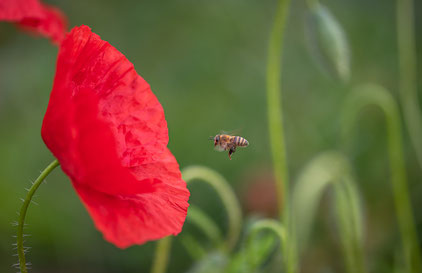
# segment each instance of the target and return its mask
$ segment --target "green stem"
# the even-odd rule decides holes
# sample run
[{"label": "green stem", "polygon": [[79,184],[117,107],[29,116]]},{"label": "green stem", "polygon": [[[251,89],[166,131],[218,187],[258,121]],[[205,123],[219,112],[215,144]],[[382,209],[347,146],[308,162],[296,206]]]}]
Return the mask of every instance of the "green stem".
[{"label": "green stem", "polygon": [[358,193],[351,172],[351,168],[348,160],[343,154],[336,151],[326,151],[317,156],[301,171],[294,188],[292,202],[293,213],[292,218],[295,228],[294,233],[298,256],[302,254],[308,242],[309,236],[312,230],[313,222],[324,193],[331,187],[334,189],[334,208],[336,209],[338,229],[344,255],[346,268],[346,272],[351,273],[359,273],[366,272],[364,266],[364,256],[362,242],[362,216],[360,212]]},{"label": "green stem", "polygon": [[270,146],[272,154],[273,166],[277,189],[279,215],[283,215],[284,209],[284,221],[287,222],[288,216],[288,209],[285,208],[285,204],[289,204],[288,195],[289,190],[288,183],[289,178],[288,173],[284,135],[283,128],[282,103],[281,94],[281,62],[283,38],[288,9],[290,0],[279,0],[270,37],[268,52],[267,75],[267,97],[268,119],[270,142]]},{"label": "green stem", "polygon": [[418,103],[417,84],[417,64],[414,22],[414,9],[413,0],[398,0],[396,8],[397,15],[397,38],[398,46],[399,68],[399,82],[401,102],[405,120],[411,141],[414,147],[419,164],[422,168],[422,114]]},{"label": "green stem", "polygon": [[261,231],[265,230],[269,230],[275,233],[279,239],[281,243],[285,241],[286,237],[286,232],[283,226],[277,221],[270,219],[264,219],[266,220],[261,220],[253,224],[249,232],[249,238],[247,239],[251,240]]},{"label": "green stem", "polygon": [[306,0],[306,3],[309,10],[311,10],[315,8],[315,6],[319,4],[319,1],[317,0]]},{"label": "green stem", "polygon": [[181,245],[182,244],[185,248],[185,249],[189,255],[190,255],[193,260],[198,261],[204,257],[206,256],[207,252],[201,245],[192,235],[186,234],[184,236],[180,238]]},{"label": "green stem", "polygon": [[23,231],[25,218],[27,211],[29,205],[34,194],[38,188],[44,180],[59,164],[58,160],[55,160],[47,166],[41,173],[40,175],[35,181],[29,190],[20,211],[18,223],[17,238],[17,250],[18,254],[21,273],[27,273],[27,270],[25,258],[25,252],[23,244]]},{"label": "green stem", "polygon": [[168,254],[170,251],[172,239],[171,236],[169,236],[162,239],[157,242],[156,250],[152,267],[151,272],[152,273],[162,273],[166,272],[168,261],[169,256]]},{"label": "green stem", "polygon": [[194,181],[199,179],[207,183],[213,187],[220,197],[227,211],[228,217],[228,232],[226,242],[226,247],[229,251],[233,249],[239,237],[241,229],[241,211],[240,206],[234,193],[230,187],[228,182],[218,173],[206,167],[198,166],[191,166],[186,168],[182,172],[182,176],[185,181],[189,184]]},{"label": "green stem", "polygon": [[419,242],[413,216],[413,212],[409,195],[403,148],[402,131],[398,107],[394,99],[387,90],[379,86],[371,84],[368,84],[361,87],[357,88],[351,94],[343,108],[344,114],[342,123],[344,127],[343,132],[344,137],[350,133],[351,126],[354,122],[359,111],[366,105],[376,105],[384,112],[387,126],[387,140],[389,160],[391,175],[391,181],[399,228],[403,244],[403,255],[410,272],[422,272],[421,251],[418,242]]},{"label": "green stem", "polygon": [[335,206],[338,222],[338,228],[340,232],[340,240],[342,243],[345,260],[345,263],[348,273],[361,273],[365,272],[363,247],[362,244],[362,228],[360,208],[358,200],[358,192],[355,186],[355,182],[349,174],[345,174],[343,178],[333,184],[334,190],[334,196]]},{"label": "green stem", "polygon": [[[247,242],[252,245],[255,238],[259,232],[266,230],[273,232],[278,238],[281,246],[285,245],[286,235],[286,231],[282,224],[276,220],[268,219],[264,219],[266,220],[261,220],[253,224],[249,230],[247,237]],[[256,254],[254,249],[250,249],[247,254],[247,259],[249,264],[251,268],[248,269],[248,272],[255,272],[257,267],[260,265],[256,260]],[[250,248],[245,248],[248,249]]]},{"label": "green stem", "polygon": [[[281,61],[283,46],[284,34],[290,0],[278,0],[275,17],[269,39],[269,43],[267,65],[267,110],[269,131],[270,145],[272,156],[274,176],[276,182],[278,206],[280,217],[289,234],[294,231],[290,225],[289,196],[289,178],[283,126],[282,96],[281,89]],[[288,273],[296,271],[294,266],[295,257],[294,242],[289,240],[290,236],[286,236],[286,238],[283,242],[283,250],[285,254],[285,266]]]},{"label": "green stem", "polygon": [[216,247],[221,246],[222,238],[222,236],[220,230],[213,220],[206,215],[201,209],[193,205],[189,205],[189,210],[187,216],[187,221],[197,226],[208,238]]},{"label": "green stem", "polygon": [[[191,166],[182,170],[182,176],[188,185],[189,184],[198,179],[206,182],[213,187],[220,197],[227,211],[228,217],[228,232],[225,246],[225,250],[231,251],[234,247],[239,237],[241,229],[241,211],[240,206],[234,193],[225,179],[218,173],[206,167],[198,166]],[[158,242],[151,273],[163,273],[166,271],[170,247],[171,238],[167,237]],[[213,238],[217,239],[219,235],[218,228],[216,232],[216,226],[210,226],[205,229],[202,225],[198,225],[206,234]],[[188,235],[183,242],[190,252],[194,248],[198,251],[199,257],[202,252],[198,245],[190,244],[190,238]],[[195,222],[202,218],[201,220],[207,219],[205,215],[201,215],[201,211],[193,208],[193,220],[191,215],[187,217]],[[213,223],[209,218],[208,224]],[[188,214],[189,215],[191,209],[190,207]]]}]

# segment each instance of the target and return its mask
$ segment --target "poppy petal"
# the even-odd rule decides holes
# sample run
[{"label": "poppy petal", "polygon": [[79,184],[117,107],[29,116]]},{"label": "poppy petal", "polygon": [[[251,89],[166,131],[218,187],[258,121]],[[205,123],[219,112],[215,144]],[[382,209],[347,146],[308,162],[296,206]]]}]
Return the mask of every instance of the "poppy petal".
[{"label": "poppy petal", "polygon": [[124,55],[91,31],[86,25],[72,29],[60,46],[54,83],[42,128],[42,136],[45,143],[59,161],[63,170],[71,179],[75,188],[91,215],[97,228],[103,232],[105,238],[119,247],[126,247],[132,244],[138,244],[180,232],[187,213],[189,193],[183,180],[176,160],[167,148],[168,134],[163,108],[151,90],[149,84],[137,74],[133,66]]},{"label": "poppy petal", "polygon": [[62,41],[65,35],[67,27],[67,22],[66,18],[60,10],[54,7],[48,5],[42,4],[37,0],[0,0],[0,20],[17,23],[22,28],[31,32],[40,34],[51,39],[53,43],[58,44]]},{"label": "poppy petal", "polygon": [[[176,182],[180,180],[179,173],[172,173],[172,169],[178,168],[177,162],[169,151],[162,156],[167,158],[167,163],[162,162],[161,177],[156,181],[162,185],[158,185],[157,190],[152,193],[147,193],[135,195],[109,195],[91,189],[77,183],[73,183],[75,188],[94,221],[97,228],[102,231],[106,240],[121,248],[125,248],[135,243],[140,244],[150,240],[155,240],[172,234],[176,235],[181,231],[182,225],[186,217],[187,200],[186,195],[186,188]],[[142,174],[149,169],[157,170],[157,166],[149,166],[149,168],[137,167]],[[165,181],[163,184],[159,181]]]}]

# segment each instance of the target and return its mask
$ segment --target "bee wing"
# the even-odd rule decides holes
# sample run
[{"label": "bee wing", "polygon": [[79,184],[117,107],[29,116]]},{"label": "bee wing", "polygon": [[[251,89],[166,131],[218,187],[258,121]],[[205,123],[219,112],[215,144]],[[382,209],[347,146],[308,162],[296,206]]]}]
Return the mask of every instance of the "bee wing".
[{"label": "bee wing", "polygon": [[214,147],[215,150],[221,152],[226,150],[225,147],[222,146],[222,145],[218,145]]},{"label": "bee wing", "polygon": [[240,129],[236,129],[234,130],[226,131],[224,130],[220,131],[220,134],[224,134],[232,136],[239,135],[242,130]]}]

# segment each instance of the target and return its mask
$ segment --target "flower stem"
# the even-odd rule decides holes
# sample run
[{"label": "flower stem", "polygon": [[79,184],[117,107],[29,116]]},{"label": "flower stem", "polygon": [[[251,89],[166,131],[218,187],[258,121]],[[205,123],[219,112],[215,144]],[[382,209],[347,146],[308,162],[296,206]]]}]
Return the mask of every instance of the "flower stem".
[{"label": "flower stem", "polygon": [[[266,230],[274,233],[279,240],[282,247],[285,243],[286,237],[286,231],[282,224],[278,221],[271,219],[263,219],[265,220],[260,220],[254,223],[246,234],[246,240],[249,245],[253,247],[253,242],[256,236],[262,231]],[[250,272],[255,272],[260,265],[257,260],[257,255],[256,251],[252,248],[245,248],[248,250],[247,255],[247,260],[249,264],[248,270],[243,271]]]},{"label": "flower stem", "polygon": [[419,245],[417,230],[415,225],[413,209],[411,203],[405,166],[401,121],[398,107],[394,99],[388,91],[380,86],[372,84],[368,84],[356,88],[349,96],[343,109],[344,113],[342,125],[343,125],[343,140],[350,134],[352,124],[356,119],[358,113],[364,106],[371,105],[376,105],[384,112],[386,120],[387,130],[387,144],[391,176],[391,180],[399,230],[401,234],[403,255],[408,271],[413,273],[422,272],[421,250]]},{"label": "flower stem", "polygon": [[29,190],[20,211],[18,224],[17,237],[17,250],[18,254],[21,273],[27,273],[27,270],[25,258],[25,252],[23,244],[23,230],[26,213],[29,205],[34,194],[38,188],[44,180],[59,164],[57,159],[51,163],[42,171],[40,175],[35,181]]},{"label": "flower stem", "polygon": [[276,12],[272,29],[270,34],[269,43],[267,65],[267,109],[269,132],[271,153],[272,153],[273,168],[277,191],[278,209],[280,214],[280,218],[287,230],[287,235],[285,239],[282,243],[283,250],[285,254],[285,265],[287,273],[295,272],[295,242],[291,240],[289,233],[294,229],[290,226],[289,191],[289,181],[283,125],[281,86],[281,62],[284,33],[287,16],[290,0],[278,0]]},{"label": "flower stem", "polygon": [[401,102],[405,120],[411,141],[414,147],[419,164],[422,168],[422,114],[418,103],[417,84],[417,63],[416,50],[414,22],[414,7],[413,0],[398,0],[396,5],[398,54],[399,60],[399,82]]},{"label": "flower stem", "polygon": [[286,232],[283,226],[278,222],[274,220],[270,219],[264,219],[254,223],[250,229],[248,236],[249,240],[252,240],[253,237],[257,235],[260,231],[265,230],[269,230],[275,233],[280,241],[281,243],[285,240],[286,234]]},{"label": "flower stem", "polygon": [[355,182],[351,175],[346,173],[343,178],[333,184],[334,192],[334,202],[337,216],[338,228],[340,235],[339,241],[342,242],[343,253],[345,261],[346,272],[351,273],[362,273],[367,272],[365,268],[364,253],[362,234],[362,218],[359,200],[359,196]]},{"label": "flower stem", "polygon": [[158,241],[155,254],[153,263],[151,271],[151,273],[162,273],[166,272],[167,266],[168,265],[169,253],[171,246],[172,238],[173,237],[169,236]]},{"label": "flower stem", "polygon": [[[275,179],[276,181],[278,201],[278,207],[280,215],[283,215],[284,204],[288,204],[288,193],[289,189],[288,184],[288,173],[284,135],[283,128],[282,103],[281,96],[281,86],[280,82],[281,76],[281,60],[284,31],[288,7],[291,0],[279,0],[272,30],[270,36],[267,65],[267,97],[268,119],[270,141]],[[284,221],[288,220],[287,209],[284,212]]]},{"label": "flower stem", "polygon": [[228,219],[228,231],[227,238],[225,244],[225,250],[231,251],[234,247],[240,235],[242,218],[241,213],[240,205],[238,202],[235,194],[230,187],[228,182],[218,173],[209,168],[200,166],[191,166],[182,170],[182,176],[188,185],[197,180],[201,180],[207,183],[214,188],[214,189],[218,194],[227,211]]},{"label": "flower stem", "polygon": [[281,89],[281,59],[283,51],[283,43],[284,33],[287,17],[287,13],[290,4],[290,0],[279,0],[277,4],[277,8],[272,29],[270,34],[270,38],[268,50],[267,71],[267,96],[268,126],[270,138],[270,146],[272,155],[274,174],[277,190],[277,194],[278,210],[280,214],[280,218],[287,231],[287,235],[284,241],[282,242],[285,255],[285,260],[286,272],[290,273],[296,271],[295,260],[295,243],[292,236],[288,235],[294,230],[290,225],[289,174],[287,164],[286,147],[284,139],[282,102]]},{"label": "flower stem", "polygon": [[210,241],[217,247],[221,245],[222,240],[222,236],[219,228],[214,221],[197,206],[191,204],[188,211],[187,218],[187,222],[191,222],[193,225],[197,226]]},{"label": "flower stem", "polygon": [[[342,244],[342,248],[345,260],[346,272],[351,273],[361,273],[366,272],[364,266],[364,258],[362,234],[362,217],[359,202],[359,196],[356,185],[351,173],[351,167],[349,161],[343,154],[336,151],[326,151],[317,156],[301,171],[294,188],[292,202],[294,228],[294,233],[298,256],[302,255],[308,243],[313,224],[317,210],[324,194],[331,187],[334,191],[334,201],[333,206],[336,211],[339,240]],[[291,232],[288,236],[292,236]]]},{"label": "flower stem", "polygon": [[[231,251],[235,246],[240,235],[242,221],[240,205],[234,193],[230,187],[228,182],[218,173],[209,168],[200,166],[190,166],[182,170],[182,176],[187,184],[191,184],[193,181],[200,180],[209,184],[217,192],[227,211],[228,219],[228,234],[224,246],[224,250]],[[167,237],[158,241],[151,273],[164,273],[167,268],[168,259],[170,251],[171,237]],[[220,242],[218,228],[216,230],[216,225],[213,225],[211,220],[209,219],[197,209],[190,208],[193,212],[193,219],[190,210],[187,217],[195,222],[200,221],[205,221],[205,223],[197,224],[198,227],[211,238],[217,239]],[[188,252],[196,251],[196,257],[200,257],[203,251],[198,245],[192,242],[191,237],[185,236],[184,245],[188,248]],[[211,225],[205,228],[204,229],[204,224]]]}]

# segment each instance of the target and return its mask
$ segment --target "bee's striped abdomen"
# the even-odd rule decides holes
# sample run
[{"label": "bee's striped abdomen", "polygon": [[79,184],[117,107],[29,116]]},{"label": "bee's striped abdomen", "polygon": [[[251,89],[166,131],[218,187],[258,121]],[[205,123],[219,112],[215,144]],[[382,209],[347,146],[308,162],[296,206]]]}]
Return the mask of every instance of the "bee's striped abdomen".
[{"label": "bee's striped abdomen", "polygon": [[245,147],[249,145],[248,141],[244,138],[239,136],[235,136],[235,137],[234,141],[235,145],[242,147]]}]

